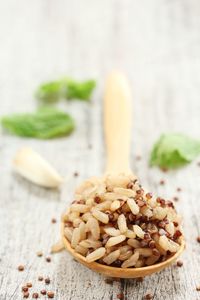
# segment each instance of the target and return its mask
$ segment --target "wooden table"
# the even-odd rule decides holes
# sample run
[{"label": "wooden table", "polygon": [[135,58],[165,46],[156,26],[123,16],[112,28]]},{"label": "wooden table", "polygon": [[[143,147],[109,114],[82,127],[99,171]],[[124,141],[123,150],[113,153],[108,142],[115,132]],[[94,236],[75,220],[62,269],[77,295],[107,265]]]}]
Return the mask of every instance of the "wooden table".
[{"label": "wooden table", "polygon": [[[66,75],[81,79],[96,78],[98,85],[91,103],[70,102],[59,104],[63,109],[70,112],[76,120],[77,128],[73,135],[67,138],[44,141],[14,137],[2,132],[0,140],[0,170],[1,174],[0,187],[0,300],[22,299],[21,286],[29,280],[35,285],[31,291],[40,291],[45,285],[37,280],[38,276],[50,276],[52,283],[46,289],[55,291],[55,300],[82,299],[117,299],[117,294],[124,293],[125,299],[142,299],[145,294],[152,293],[156,300],[165,299],[169,300],[200,299],[200,292],[195,291],[200,282],[200,245],[195,241],[199,233],[200,216],[200,169],[196,162],[181,170],[165,173],[148,166],[149,153],[153,143],[161,133],[169,131],[187,133],[194,137],[199,137],[200,89],[200,2],[196,0],[151,0],[120,0],[72,0],[51,0],[17,1],[8,0],[0,2],[0,111],[1,115],[13,112],[32,111],[37,105],[33,95],[38,83]],[[110,285],[105,282],[103,277],[88,270],[77,263],[65,252],[52,256],[52,262],[47,263],[45,259],[52,244],[57,241],[59,235],[59,219],[62,212],[71,200],[74,187],[84,179],[94,174],[99,175],[104,171],[105,154],[102,127],[102,98],[105,75],[113,68],[123,70],[130,79],[133,95],[132,167],[145,186],[157,194],[167,197],[178,196],[177,208],[184,218],[184,229],[187,241],[187,249],[182,257],[184,264],[182,268],[174,266],[158,274],[147,278],[141,283],[134,280],[121,280]],[[60,191],[47,190],[33,185],[12,172],[12,160],[16,151],[23,145],[29,145],[46,157],[60,173],[69,179]],[[24,272],[20,272],[16,269],[20,263],[26,266]],[[45,255],[39,259],[35,253],[41,249]],[[166,185],[158,185],[161,179],[165,179]],[[72,177],[75,170],[79,173],[79,177]],[[58,220],[56,224],[50,223],[53,217]],[[137,154],[142,156],[141,160],[136,159]],[[182,191],[178,193],[176,187],[181,187]]]}]

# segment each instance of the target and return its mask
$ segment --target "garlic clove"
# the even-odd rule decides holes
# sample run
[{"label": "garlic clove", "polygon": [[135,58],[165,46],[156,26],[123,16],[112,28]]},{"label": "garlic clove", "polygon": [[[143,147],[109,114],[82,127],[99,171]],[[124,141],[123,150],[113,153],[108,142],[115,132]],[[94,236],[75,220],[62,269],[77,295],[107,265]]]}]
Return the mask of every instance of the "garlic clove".
[{"label": "garlic clove", "polygon": [[22,176],[34,183],[44,187],[48,187],[53,188],[60,186],[60,185],[63,181],[63,179],[51,165],[45,160],[36,152],[32,149],[28,147],[22,147],[17,153],[14,159],[13,164],[15,171],[21,175]]}]

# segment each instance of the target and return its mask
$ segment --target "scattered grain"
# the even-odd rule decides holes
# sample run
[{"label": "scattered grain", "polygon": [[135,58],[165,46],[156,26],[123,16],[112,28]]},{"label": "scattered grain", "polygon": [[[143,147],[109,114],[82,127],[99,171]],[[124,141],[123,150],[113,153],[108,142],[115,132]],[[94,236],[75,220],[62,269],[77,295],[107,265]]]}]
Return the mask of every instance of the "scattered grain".
[{"label": "scattered grain", "polygon": [[21,271],[19,272],[24,271],[24,266],[23,265],[19,265],[18,267],[18,271]]},{"label": "scattered grain", "polygon": [[177,266],[180,267],[182,267],[183,266],[183,262],[180,260],[177,261]]},{"label": "scattered grain", "polygon": [[54,298],[54,292],[50,291],[48,291],[47,294],[48,298]]},{"label": "scattered grain", "polygon": [[51,257],[46,257],[46,261],[49,262],[51,262]]},{"label": "scattered grain", "polygon": [[50,284],[50,278],[48,277],[46,278],[45,279],[45,284]]}]

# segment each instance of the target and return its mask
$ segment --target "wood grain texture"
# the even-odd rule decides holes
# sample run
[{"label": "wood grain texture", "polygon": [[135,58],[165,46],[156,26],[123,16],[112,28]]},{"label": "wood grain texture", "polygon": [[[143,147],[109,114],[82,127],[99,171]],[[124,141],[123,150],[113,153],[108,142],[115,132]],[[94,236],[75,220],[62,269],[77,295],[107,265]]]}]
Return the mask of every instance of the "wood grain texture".
[{"label": "wood grain texture", "polygon": [[[40,290],[44,285],[36,280],[39,275],[50,276],[53,282],[48,289],[54,290],[58,300],[101,299],[117,299],[117,294],[123,292],[126,299],[142,299],[146,293],[151,292],[156,300],[164,299],[169,300],[200,299],[200,295],[196,290],[196,286],[200,284],[200,247],[195,238],[200,232],[200,205],[199,201],[200,185],[200,170],[196,162],[180,171],[174,171],[165,174],[156,169],[149,169],[147,161],[152,144],[161,133],[167,131],[178,131],[187,133],[195,137],[199,138],[200,86],[200,42],[199,38],[200,26],[200,4],[198,0],[140,0],[100,0],[72,0],[48,0],[20,1],[8,0],[0,2],[0,114],[33,110],[36,106],[33,95],[34,88],[42,81],[56,78],[66,74],[80,78],[97,78],[98,86],[91,104],[77,102],[60,105],[66,110],[72,113],[77,122],[77,130],[68,138],[46,141],[28,140],[9,136],[2,132],[0,140],[0,168],[1,172],[0,189],[0,300],[21,299],[21,287],[24,282],[30,281],[34,283],[34,291]],[[161,196],[170,197],[177,195],[176,189],[179,185],[182,189],[177,207],[184,219],[187,248],[183,257],[184,265],[181,269],[174,266],[160,273],[147,278],[141,283],[131,280],[122,280],[111,285],[106,284],[103,277],[74,262],[66,252],[54,255],[49,265],[44,258],[36,257],[36,251],[41,250],[47,255],[50,247],[58,238],[59,224],[51,224],[51,218],[55,217],[59,220],[60,215],[70,201],[74,187],[84,179],[94,174],[99,175],[104,169],[105,155],[102,126],[102,99],[104,79],[107,72],[113,69],[120,69],[126,73],[131,83],[134,100],[131,162],[133,170],[138,175],[145,186]],[[11,161],[17,149],[25,145],[31,146],[47,158],[68,180],[60,191],[50,191],[35,186],[12,173]],[[25,271],[20,273],[16,270],[19,264],[25,264]],[[167,184],[162,187],[158,184],[163,177]],[[74,171],[78,171],[81,175],[76,178],[72,176]],[[135,157],[138,153],[143,157],[139,162]]]}]

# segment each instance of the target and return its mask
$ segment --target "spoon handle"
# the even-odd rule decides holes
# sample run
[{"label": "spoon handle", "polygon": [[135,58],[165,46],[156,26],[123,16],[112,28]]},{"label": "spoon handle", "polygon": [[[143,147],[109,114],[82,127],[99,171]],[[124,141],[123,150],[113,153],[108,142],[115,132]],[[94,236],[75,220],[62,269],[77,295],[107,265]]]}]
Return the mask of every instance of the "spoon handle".
[{"label": "spoon handle", "polygon": [[130,153],[131,131],[131,94],[129,85],[125,76],[119,72],[112,72],[108,77],[106,83],[104,101],[104,121],[105,137],[107,153],[106,173],[130,173],[130,166],[129,159]]}]

